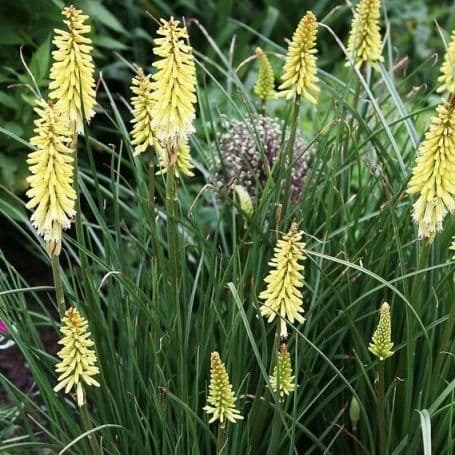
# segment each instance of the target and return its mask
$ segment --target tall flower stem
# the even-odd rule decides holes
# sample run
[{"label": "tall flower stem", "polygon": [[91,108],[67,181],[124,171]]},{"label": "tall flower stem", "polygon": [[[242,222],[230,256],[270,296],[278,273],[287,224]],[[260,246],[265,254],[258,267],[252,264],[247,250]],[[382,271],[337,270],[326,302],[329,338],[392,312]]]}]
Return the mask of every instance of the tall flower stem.
[{"label": "tall flower stem", "polygon": [[59,257],[58,255],[51,254],[51,261],[53,277],[54,284],[56,296],[57,306],[60,318],[61,319],[64,317],[66,309],[64,294],[60,268]]},{"label": "tall flower stem", "polygon": [[[87,432],[93,429],[86,404],[80,407],[81,416],[84,427]],[[88,433],[87,437],[94,455],[103,455],[103,451],[96,438],[93,433]]]},{"label": "tall flower stem", "polygon": [[226,444],[226,426],[227,426],[226,422],[224,422],[219,424],[218,429],[217,442],[216,453],[217,455],[221,455],[224,451]]},{"label": "tall flower stem", "polygon": [[378,376],[377,393],[378,397],[377,406],[378,424],[380,440],[380,455],[385,455],[387,450],[387,435],[386,430],[385,407],[385,377],[384,373],[385,363],[384,361],[379,361],[378,368]]},{"label": "tall flower stem", "polygon": [[283,213],[287,213],[287,210],[291,193],[292,179],[292,169],[294,157],[294,148],[296,136],[298,120],[301,102],[301,95],[296,95],[293,107],[293,113],[291,123],[291,130],[284,157],[285,161],[286,177],[284,198],[283,205]]}]

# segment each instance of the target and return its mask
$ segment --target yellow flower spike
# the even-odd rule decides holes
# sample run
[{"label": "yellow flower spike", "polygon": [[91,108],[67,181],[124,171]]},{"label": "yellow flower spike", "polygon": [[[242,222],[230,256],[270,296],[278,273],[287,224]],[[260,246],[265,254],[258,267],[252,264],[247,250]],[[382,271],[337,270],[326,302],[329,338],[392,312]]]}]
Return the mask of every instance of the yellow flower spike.
[{"label": "yellow flower spike", "polygon": [[207,399],[207,405],[203,408],[207,414],[212,415],[209,424],[219,420],[222,425],[227,421],[234,423],[238,420],[242,420],[243,416],[240,415],[240,411],[236,408],[235,403],[236,399],[232,389],[227,372],[218,352],[211,352],[211,375],[209,387],[209,395]]},{"label": "yellow flower spike", "polygon": [[418,192],[419,196],[414,205],[413,218],[418,225],[418,237],[428,238],[431,243],[437,232],[442,230],[442,224],[447,211],[455,213],[455,203],[454,199],[455,191],[455,96],[453,95],[447,100],[442,101],[436,110],[438,116],[432,118],[430,126],[420,147],[408,186],[407,191],[410,195]]},{"label": "yellow flower spike", "polygon": [[154,132],[151,125],[152,119],[152,108],[153,104],[151,75],[145,76],[144,72],[142,68],[138,68],[136,76],[132,80],[131,90],[135,95],[131,98],[131,102],[133,109],[133,118],[130,122],[134,125],[131,134],[133,139],[131,143],[135,147],[134,155],[136,156],[146,151],[148,147],[154,146],[156,140]]},{"label": "yellow flower spike", "polygon": [[[348,40],[347,50],[356,67],[360,67],[364,63],[368,63],[377,68],[377,62],[382,62],[383,58],[381,54],[382,48],[382,40],[379,21],[380,17],[380,10],[381,4],[380,0],[361,0],[357,6],[351,24],[351,29]],[[350,66],[351,62],[347,61],[346,66]]]},{"label": "yellow flower spike", "polygon": [[380,312],[379,322],[375,331],[372,337],[372,340],[368,348],[380,361],[384,361],[387,358],[393,356],[392,346],[393,348],[393,343],[391,340],[391,327],[390,306],[386,302],[381,305]]},{"label": "yellow flower spike", "polygon": [[31,138],[30,142],[36,149],[29,154],[27,161],[31,175],[27,178],[30,188],[27,192],[28,199],[27,208],[34,209],[31,219],[33,225],[40,235],[44,237],[49,254],[59,255],[61,250],[62,230],[70,227],[72,218],[75,214],[75,203],[76,195],[73,185],[73,175],[74,169],[72,151],[68,146],[71,139],[71,133],[68,129],[66,121],[62,117],[60,111],[53,105],[43,100],[37,100],[35,111],[38,117],[35,121],[35,136]]},{"label": "yellow flower spike", "polygon": [[281,398],[295,391],[296,386],[295,381],[295,376],[293,375],[291,359],[286,344],[282,343],[280,349],[277,355],[277,362],[274,368],[272,376],[270,378],[271,389],[275,392],[279,392]]},{"label": "yellow flower spike", "polygon": [[[190,177],[194,176],[194,171],[193,173],[194,166],[191,162],[190,148],[189,143],[186,138],[177,148],[176,160],[175,167],[175,177],[180,178],[184,175]],[[159,175],[166,174],[169,165],[166,151],[160,146],[156,143],[156,149],[158,154],[159,160],[158,164],[160,168],[156,174]]]},{"label": "yellow flower spike", "polygon": [[57,343],[64,346],[57,354],[62,360],[55,366],[55,371],[61,375],[58,378],[58,383],[53,390],[57,392],[65,388],[65,393],[69,393],[73,387],[76,389],[77,401],[79,407],[83,406],[85,402],[85,393],[84,386],[93,386],[98,387],[101,385],[92,377],[99,374],[96,354],[93,348],[94,342],[90,339],[91,335],[88,329],[88,321],[74,308],[68,308],[62,321],[63,325],[60,330],[64,337]]},{"label": "yellow flower spike", "polygon": [[249,219],[251,218],[254,212],[254,208],[252,200],[247,190],[244,186],[235,184],[233,188],[238,199],[241,211],[246,218]]},{"label": "yellow flower spike", "polygon": [[452,32],[450,42],[447,49],[440,71],[441,73],[437,80],[441,85],[437,88],[437,92],[442,92],[446,91],[451,92],[455,92],[455,30]]},{"label": "yellow flower spike", "polygon": [[281,318],[280,325],[280,333],[281,337],[286,338],[288,334],[285,319],[289,320],[292,324],[296,321],[302,323],[305,321],[303,315],[302,293],[300,289],[303,285],[303,274],[304,266],[298,263],[306,259],[302,252],[306,245],[301,239],[303,235],[302,231],[297,230],[297,225],[293,223],[289,232],[280,239],[274,249],[274,256],[268,264],[273,268],[264,280],[267,285],[266,289],[260,293],[259,298],[265,300],[264,304],[260,308],[260,313],[267,318],[267,322],[272,322],[277,315]]},{"label": "yellow flower spike", "polygon": [[91,53],[93,49],[91,39],[85,36],[92,28],[83,23],[89,18],[73,6],[63,8],[62,14],[67,19],[63,21],[69,31],[55,29],[53,42],[57,49],[51,52],[54,60],[50,72],[49,97],[54,100],[61,112],[69,122],[75,122],[77,133],[83,132],[84,117],[87,122],[94,116],[95,96],[94,64]]},{"label": "yellow flower spike", "polygon": [[262,101],[275,98],[277,94],[274,88],[275,83],[275,79],[272,67],[269,60],[267,56],[260,47],[257,47],[255,51],[256,57],[259,62],[259,69],[258,78],[256,84],[254,88],[254,92]]},{"label": "yellow flower spike", "polygon": [[301,20],[297,28],[289,45],[284,67],[284,71],[282,77],[282,83],[279,88],[287,98],[297,95],[302,96],[312,103],[316,104],[320,89],[318,85],[317,70],[316,46],[317,28],[317,21],[315,15],[309,10]]},{"label": "yellow flower spike", "polygon": [[153,76],[153,98],[155,103],[152,109],[152,125],[161,144],[167,149],[171,148],[176,149],[181,142],[194,130],[192,123],[195,117],[195,108],[196,98],[195,94],[196,86],[196,75],[194,59],[191,47],[188,43],[188,33],[186,27],[180,26],[180,22],[172,18],[168,21],[161,19],[161,25],[157,32],[161,37],[155,39],[154,54],[160,58],[152,64],[158,70]]}]

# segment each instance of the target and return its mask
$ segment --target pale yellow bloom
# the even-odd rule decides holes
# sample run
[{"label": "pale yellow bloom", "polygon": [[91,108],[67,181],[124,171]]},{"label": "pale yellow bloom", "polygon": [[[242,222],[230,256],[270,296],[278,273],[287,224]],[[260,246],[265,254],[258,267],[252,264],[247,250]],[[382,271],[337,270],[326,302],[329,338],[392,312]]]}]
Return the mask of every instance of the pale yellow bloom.
[{"label": "pale yellow bloom", "polygon": [[427,237],[431,243],[434,239],[436,232],[442,230],[442,224],[447,211],[454,213],[455,209],[454,197],[455,193],[455,98],[451,97],[448,101],[443,101],[436,109],[438,116],[432,118],[430,127],[420,147],[416,161],[408,187],[407,192],[411,194],[418,192],[419,196],[414,205],[413,217],[418,226],[419,237]]},{"label": "pale yellow bloom", "polygon": [[74,308],[69,308],[66,312],[63,318],[63,325],[60,330],[64,337],[57,342],[64,346],[57,354],[62,360],[55,366],[56,373],[60,373],[58,380],[58,384],[54,387],[54,391],[57,392],[65,388],[65,393],[69,393],[74,386],[76,391],[78,405],[81,406],[85,403],[85,396],[84,385],[98,387],[101,385],[92,377],[99,374],[96,354],[93,348],[94,344],[90,337],[92,336],[88,330],[88,321]]},{"label": "pale yellow bloom", "polygon": [[28,155],[27,161],[31,174],[27,179],[31,187],[27,192],[28,199],[27,208],[34,209],[31,219],[33,225],[44,238],[47,244],[47,248],[50,254],[59,255],[61,250],[62,229],[70,228],[71,220],[75,213],[75,203],[76,195],[73,185],[73,161],[72,150],[67,146],[71,139],[71,132],[67,129],[67,124],[60,112],[54,105],[43,100],[38,100],[35,110],[39,117],[35,120],[35,136],[29,141],[36,149]]},{"label": "pale yellow bloom", "polygon": [[279,88],[284,91],[284,95],[288,98],[297,95],[304,97],[309,101],[315,104],[320,90],[318,86],[316,48],[317,26],[317,21],[315,15],[309,10],[299,24],[288,47],[283,74],[281,78],[283,82]]},{"label": "pale yellow bloom", "polygon": [[[179,144],[177,148],[175,168],[175,177],[181,177],[184,175],[189,177],[194,176],[194,171],[193,173],[194,166],[191,162],[190,148],[189,143],[186,138],[182,143]],[[158,166],[159,164],[160,169],[157,173],[158,175],[166,173],[169,166],[168,153],[160,146],[156,144],[156,149],[158,154],[159,160]]]},{"label": "pale yellow bloom", "polygon": [[390,307],[387,303],[383,303],[380,309],[380,316],[378,325],[372,337],[372,340],[368,347],[369,351],[379,358],[380,362],[393,355],[392,346],[393,348],[393,343],[391,340],[391,326]]},{"label": "pale yellow bloom", "polygon": [[89,25],[83,23],[89,18],[73,6],[63,8],[62,14],[67,19],[62,22],[68,27],[67,31],[56,29],[53,42],[57,49],[51,52],[54,60],[50,72],[49,97],[56,103],[64,116],[71,122],[75,122],[77,132],[83,132],[83,120],[89,121],[94,116],[95,96],[94,64],[91,53],[93,49],[91,39],[85,36],[91,29]]},{"label": "pale yellow bloom", "polygon": [[148,147],[154,147],[156,139],[152,126],[152,108],[153,104],[151,75],[145,76],[144,72],[142,68],[138,68],[136,76],[132,80],[131,90],[135,95],[131,98],[131,102],[133,109],[133,118],[131,121],[134,126],[131,132],[133,139],[131,143],[135,148],[134,156],[136,156],[146,151]]},{"label": "pale yellow bloom", "polygon": [[265,100],[275,98],[277,94],[274,88],[275,83],[275,79],[273,69],[267,56],[259,46],[255,51],[257,60],[259,61],[259,69],[258,78],[256,84],[254,88],[254,92],[261,100]]},{"label": "pale yellow bloom", "polygon": [[286,344],[282,343],[280,349],[277,355],[277,362],[274,368],[272,376],[270,378],[271,389],[275,392],[279,392],[281,398],[295,391],[296,386],[295,381],[295,377],[293,374],[291,359]]},{"label": "pale yellow bloom", "polygon": [[452,32],[450,42],[447,49],[440,71],[441,73],[438,79],[438,81],[441,85],[437,88],[437,92],[442,92],[446,91],[451,92],[455,92],[455,30]]},{"label": "pale yellow bloom", "polygon": [[[380,31],[380,10],[381,4],[380,0],[361,0],[357,6],[352,21],[350,34],[349,36],[347,49],[350,56],[358,68],[364,63],[370,63],[376,67],[378,62],[382,62],[383,58],[381,54],[382,50],[382,39]],[[349,66],[351,62],[347,61],[346,66]]]},{"label": "pale yellow bloom", "polygon": [[301,240],[304,232],[297,230],[297,226],[294,222],[289,232],[280,239],[274,249],[274,256],[268,264],[273,268],[264,280],[267,285],[266,289],[258,297],[266,301],[260,308],[260,313],[267,318],[268,322],[272,322],[276,316],[281,317],[280,326],[280,333],[282,337],[287,337],[286,319],[293,323],[296,321],[303,323],[305,319],[302,315],[304,311],[303,307],[301,287],[303,287],[303,274],[304,266],[298,263],[306,259],[303,254],[303,250],[306,245]]},{"label": "pale yellow bloom", "polygon": [[236,399],[225,367],[221,360],[218,352],[211,352],[211,371],[209,389],[209,395],[207,399],[207,405],[203,408],[207,414],[212,415],[212,416],[208,423],[212,423],[219,419],[221,425],[227,421],[234,423],[238,420],[242,420],[243,416],[240,415],[240,411],[236,408],[235,403]]},{"label": "pale yellow bloom", "polygon": [[166,149],[175,148],[194,131],[193,122],[195,115],[195,108],[196,98],[195,94],[196,86],[196,76],[194,59],[191,47],[188,43],[188,33],[186,27],[180,26],[180,22],[172,18],[168,21],[161,19],[162,24],[157,32],[161,37],[155,39],[154,54],[160,58],[152,64],[158,71],[152,75],[154,82],[152,83],[154,104],[152,108],[152,126],[160,142]]}]

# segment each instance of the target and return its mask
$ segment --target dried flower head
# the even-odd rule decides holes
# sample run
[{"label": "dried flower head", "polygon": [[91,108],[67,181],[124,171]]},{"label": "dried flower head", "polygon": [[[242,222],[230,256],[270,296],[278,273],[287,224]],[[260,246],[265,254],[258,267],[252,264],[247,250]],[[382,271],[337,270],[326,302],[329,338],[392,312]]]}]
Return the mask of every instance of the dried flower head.
[{"label": "dried flower head", "polygon": [[317,21],[315,15],[309,10],[301,20],[297,28],[289,45],[283,72],[280,90],[285,90],[284,94],[288,98],[297,95],[302,96],[312,103],[316,104],[320,89],[318,85],[317,70],[316,46],[317,28]]},{"label": "dried flower head", "polygon": [[302,252],[306,245],[301,239],[303,235],[302,231],[297,230],[297,224],[293,223],[289,232],[280,239],[274,249],[274,256],[269,263],[272,269],[264,280],[267,285],[266,289],[260,293],[259,298],[264,300],[264,304],[260,308],[260,313],[267,318],[267,322],[272,322],[277,315],[281,318],[280,323],[280,333],[281,337],[286,338],[288,334],[286,324],[286,319],[293,323],[296,321],[303,323],[305,319],[302,315],[304,311],[302,299],[303,275],[304,266],[298,262],[306,259]]},{"label": "dried flower head", "polygon": [[447,211],[454,213],[455,209],[454,197],[455,193],[455,97],[452,96],[448,101],[443,101],[436,109],[438,116],[432,118],[429,130],[425,135],[425,139],[420,146],[415,166],[412,171],[412,176],[409,182],[407,191],[410,195],[418,192],[419,196],[414,205],[413,217],[418,226],[419,237],[427,237],[431,243],[436,233],[442,229],[442,224]]},{"label": "dried flower head", "polygon": [[[222,135],[219,142],[220,154],[223,161],[223,166],[217,174],[219,187],[229,187],[233,185],[240,185],[244,187],[253,200],[258,197],[260,188],[265,185],[269,176],[269,171],[280,157],[283,147],[283,124],[280,120],[260,115],[255,115],[249,120],[242,121],[230,120],[227,126],[227,132]],[[292,170],[292,185],[291,190],[293,199],[297,199],[302,195],[302,191],[308,172],[308,166],[312,153],[306,146],[301,135],[297,133],[294,145],[294,162]],[[285,144],[289,138],[285,138]]]},{"label": "dried flower head", "polygon": [[136,156],[146,151],[148,147],[154,147],[156,140],[155,135],[151,125],[152,121],[152,108],[153,104],[151,75],[145,75],[142,68],[138,68],[135,76],[132,80],[131,90],[135,95],[131,98],[131,102],[133,109],[133,118],[130,122],[134,125],[131,134],[133,139],[131,143],[135,149],[134,155]]},{"label": "dried flower head", "polygon": [[83,23],[89,18],[73,6],[63,8],[62,14],[67,19],[63,21],[69,31],[56,29],[53,41],[57,49],[52,54],[54,61],[50,73],[49,97],[54,100],[64,116],[71,122],[75,122],[77,132],[83,132],[83,119],[89,120],[94,116],[95,96],[94,64],[91,53],[93,49],[91,39],[85,36],[91,29],[89,25]]},{"label": "dried flower head", "polygon": [[369,351],[379,358],[380,362],[393,355],[393,351],[391,350],[393,346],[391,339],[391,327],[390,306],[386,302],[381,305],[380,312],[379,322],[375,331],[372,337],[372,340],[368,347]]},{"label": "dried flower head", "polygon": [[254,209],[253,202],[246,188],[240,185],[233,185],[233,189],[238,199],[239,205],[240,205],[240,209],[244,216],[248,219],[253,215]]},{"label": "dried flower head", "polygon": [[243,416],[240,415],[240,411],[236,408],[235,403],[236,399],[232,389],[227,372],[218,352],[211,352],[211,369],[209,389],[209,395],[207,399],[207,405],[203,408],[207,414],[212,415],[209,423],[215,422],[218,419],[222,425],[226,420],[234,423],[238,420],[242,420]]},{"label": "dried flower head", "polygon": [[291,359],[286,344],[282,343],[277,356],[276,364],[274,368],[272,376],[270,378],[271,389],[275,392],[279,392],[281,398],[293,392],[296,387],[295,380],[295,376],[293,375]]},{"label": "dried flower head", "polygon": [[34,209],[31,219],[33,225],[37,230],[39,234],[43,236],[50,254],[59,255],[61,250],[62,230],[70,227],[71,221],[75,213],[75,203],[76,195],[73,185],[73,161],[72,150],[67,146],[71,139],[71,132],[67,129],[67,124],[60,112],[54,105],[43,100],[38,100],[34,109],[38,116],[35,122],[35,136],[31,138],[30,144],[37,148],[28,155],[27,161],[31,174],[27,179],[31,187],[27,192],[28,199],[27,208]]},{"label": "dried flower head", "polygon": [[[380,9],[381,5],[380,0],[361,0],[357,6],[352,20],[351,29],[348,41],[347,51],[357,67],[359,67],[364,63],[369,63],[376,67],[378,62],[382,62],[383,58],[381,54],[382,50],[382,38],[380,32],[380,27],[379,23],[380,15]],[[351,62],[347,61],[346,66],[350,66]]]},{"label": "dried flower head", "polygon": [[438,78],[438,81],[441,85],[437,88],[437,92],[442,92],[446,91],[451,92],[455,92],[455,29],[451,35],[450,43],[449,44],[440,70],[441,74]]},{"label": "dried flower head", "polygon": [[275,84],[275,79],[273,69],[267,56],[259,46],[255,51],[257,60],[259,61],[259,69],[258,78],[256,84],[254,88],[254,93],[262,100],[266,100],[275,98],[277,94],[274,88]]},{"label": "dried flower head", "polygon": [[99,373],[96,354],[93,348],[94,344],[90,338],[92,336],[88,330],[88,321],[80,315],[77,309],[73,308],[69,308],[66,312],[63,318],[63,325],[60,330],[64,337],[58,343],[64,346],[57,354],[62,360],[56,366],[56,373],[60,373],[58,380],[58,384],[54,387],[54,391],[57,392],[65,388],[65,393],[69,393],[74,386],[76,390],[78,406],[82,406],[85,402],[85,396],[84,385],[100,387],[100,385],[93,377]]},{"label": "dried flower head", "polygon": [[155,40],[154,54],[160,58],[152,64],[158,70],[153,76],[153,98],[155,103],[152,109],[152,126],[163,146],[176,148],[194,129],[192,124],[195,116],[195,108],[196,98],[195,94],[196,86],[196,76],[194,59],[191,47],[188,43],[188,33],[186,27],[180,26],[180,22],[172,18],[168,21],[161,19],[162,24],[156,33],[162,37]]},{"label": "dried flower head", "polygon": [[[175,176],[178,178],[184,175],[189,177],[194,176],[194,171],[193,173],[194,166],[191,162],[191,158],[189,141],[186,139],[179,144],[177,148],[175,168]],[[165,150],[160,146],[156,144],[156,149],[158,154],[159,160],[158,164],[160,168],[157,173],[158,175],[165,174],[169,166],[169,156],[166,150]]]}]

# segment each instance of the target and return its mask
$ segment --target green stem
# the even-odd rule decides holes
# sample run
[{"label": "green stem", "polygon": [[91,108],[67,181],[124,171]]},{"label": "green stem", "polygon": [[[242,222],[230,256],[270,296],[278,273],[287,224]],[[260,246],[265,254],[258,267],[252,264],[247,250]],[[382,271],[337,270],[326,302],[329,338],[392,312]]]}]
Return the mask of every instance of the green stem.
[{"label": "green stem", "polygon": [[66,309],[62,279],[60,269],[59,256],[57,255],[51,254],[51,261],[53,277],[54,284],[56,296],[57,306],[60,318],[61,319],[64,317]]},{"label": "green stem", "polygon": [[386,431],[385,408],[385,394],[384,361],[380,361],[378,367],[378,383],[377,387],[378,401],[377,407],[378,417],[378,423],[380,439],[380,455],[385,455],[387,450],[387,436]]},{"label": "green stem", "polygon": [[221,455],[223,453],[226,446],[226,422],[224,422],[219,424],[218,430],[217,441],[216,453],[217,455]]},{"label": "green stem", "polygon": [[148,166],[148,199],[150,219],[152,235],[152,241],[151,243],[153,256],[156,258],[157,256],[156,233],[155,212],[156,214],[155,199],[155,181],[154,158],[154,153],[153,149],[149,147],[148,150],[148,155],[149,159]]},{"label": "green stem", "polygon": [[[86,403],[80,407],[81,417],[86,431],[88,432],[94,428],[91,424],[88,411]],[[97,455],[103,455],[103,452],[94,434],[90,432],[87,436],[89,442],[92,449],[92,454]]]},{"label": "green stem", "polygon": [[286,176],[285,189],[282,213],[287,213],[287,209],[291,193],[292,179],[292,170],[294,158],[294,147],[297,129],[297,124],[299,115],[301,100],[301,98],[298,94],[295,99],[294,106],[293,115],[291,123],[291,131],[285,154],[285,164]]}]

